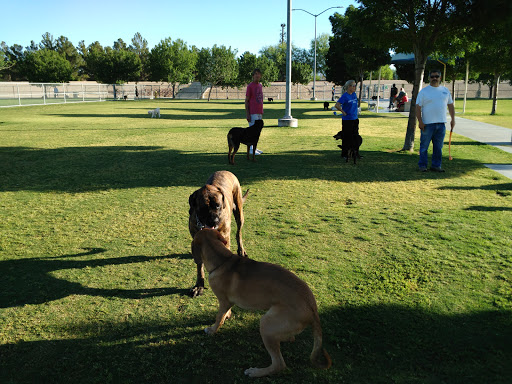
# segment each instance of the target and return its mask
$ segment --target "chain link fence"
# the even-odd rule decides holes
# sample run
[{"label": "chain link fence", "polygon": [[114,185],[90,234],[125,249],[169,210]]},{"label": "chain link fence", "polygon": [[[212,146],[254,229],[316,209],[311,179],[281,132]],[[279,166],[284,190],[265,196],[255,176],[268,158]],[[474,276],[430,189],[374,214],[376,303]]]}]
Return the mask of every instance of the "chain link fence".
[{"label": "chain link fence", "polygon": [[[236,88],[228,88],[214,87],[210,92],[210,88],[199,83],[182,84],[158,83],[147,82],[129,83],[120,85],[102,84],[91,82],[56,83],[0,82],[0,107],[57,104],[83,102],[97,102],[109,100],[130,100],[164,98],[189,99],[205,99],[209,97],[219,100],[226,99],[245,100],[246,87]],[[392,84],[396,84],[399,89],[403,87],[408,96],[412,94],[412,84],[399,80],[386,80],[381,82],[365,80],[363,84],[362,99],[369,99],[378,95],[383,99],[388,99]],[[326,81],[317,81],[315,95],[318,100],[325,101],[337,100],[343,92],[342,87]],[[286,84],[281,82],[271,84],[263,89],[265,99],[286,100]],[[291,99],[296,100],[310,100],[313,96],[313,83],[306,85],[297,84],[291,86]],[[490,89],[487,85],[480,83],[469,83],[467,98],[486,99],[490,98]],[[455,84],[448,83],[444,84],[453,94],[454,98],[463,98],[465,86],[463,81],[456,81]],[[499,87],[499,99],[512,98],[512,86],[507,82],[500,82]]]}]

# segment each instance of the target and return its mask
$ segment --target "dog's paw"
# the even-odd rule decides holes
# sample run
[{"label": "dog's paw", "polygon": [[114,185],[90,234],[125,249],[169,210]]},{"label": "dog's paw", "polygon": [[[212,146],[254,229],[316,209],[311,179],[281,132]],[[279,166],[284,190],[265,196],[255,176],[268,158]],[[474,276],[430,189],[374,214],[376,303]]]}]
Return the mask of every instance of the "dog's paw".
[{"label": "dog's paw", "polygon": [[208,327],[204,329],[205,333],[209,335],[212,335],[216,333],[215,329],[212,327]]},{"label": "dog's paw", "polygon": [[204,287],[199,286],[195,286],[190,290],[189,295],[193,298],[203,295],[204,291]]},{"label": "dog's paw", "polygon": [[253,378],[265,376],[265,374],[262,374],[263,369],[257,368],[247,368],[244,373],[248,376]]}]

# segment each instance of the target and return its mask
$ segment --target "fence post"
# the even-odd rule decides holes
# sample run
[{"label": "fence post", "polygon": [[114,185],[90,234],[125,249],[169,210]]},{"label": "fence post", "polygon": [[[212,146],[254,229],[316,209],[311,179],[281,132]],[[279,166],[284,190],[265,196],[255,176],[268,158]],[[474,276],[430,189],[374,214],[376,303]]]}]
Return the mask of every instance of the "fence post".
[{"label": "fence post", "polygon": [[43,104],[46,105],[46,89],[44,84],[42,85],[43,95]]},{"label": "fence post", "polygon": [[64,103],[66,103],[66,90],[65,83],[63,83],[63,87],[64,99]]},{"label": "fence post", "polygon": [[82,82],[81,86],[82,90],[82,96],[84,103],[85,101],[85,94],[84,85]]},{"label": "fence post", "polygon": [[17,86],[18,100],[20,107],[21,105],[21,100],[19,88],[19,84],[17,84]]}]

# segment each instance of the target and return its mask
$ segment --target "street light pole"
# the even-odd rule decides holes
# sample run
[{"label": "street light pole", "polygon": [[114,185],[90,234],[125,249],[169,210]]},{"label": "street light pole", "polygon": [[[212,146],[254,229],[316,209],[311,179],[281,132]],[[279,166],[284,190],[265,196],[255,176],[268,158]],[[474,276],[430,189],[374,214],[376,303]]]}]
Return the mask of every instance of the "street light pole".
[{"label": "street light pole", "polygon": [[291,36],[292,32],[291,23],[292,23],[291,8],[292,0],[287,0],[287,42],[286,69],[286,93],[285,116],[278,120],[278,127],[298,127],[298,120],[292,117],[291,112],[291,72],[292,64],[291,66],[292,43]]},{"label": "street light pole", "polygon": [[326,9],[318,14],[313,14],[303,9],[292,9],[292,12],[296,10],[305,12],[309,14],[315,18],[315,22],[314,53],[314,70],[313,89],[313,96],[311,100],[317,100],[316,97],[316,87],[317,59],[317,17],[325,12],[330,9],[337,8],[344,8],[340,6],[334,6],[336,7],[331,7]]}]

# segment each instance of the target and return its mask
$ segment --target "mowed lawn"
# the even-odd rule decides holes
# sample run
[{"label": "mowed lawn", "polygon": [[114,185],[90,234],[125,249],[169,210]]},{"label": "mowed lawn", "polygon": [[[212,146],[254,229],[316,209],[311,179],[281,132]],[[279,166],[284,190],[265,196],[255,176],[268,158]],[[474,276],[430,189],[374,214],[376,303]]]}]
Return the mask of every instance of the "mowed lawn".
[{"label": "mowed lawn", "polygon": [[470,99],[467,101],[465,113],[462,114],[464,104],[462,99],[457,99],[455,102],[455,109],[459,116],[474,120],[509,128],[512,128],[512,99],[497,99],[496,115],[490,115],[492,108],[492,99]]},{"label": "mowed lawn", "polygon": [[[281,344],[288,369],[280,375],[256,380],[261,383],[510,383],[512,379],[512,181],[485,167],[483,163],[512,163],[512,155],[454,134],[451,162],[445,149],[444,174],[416,172],[418,154],[400,153],[408,120],[400,115],[362,113],[360,124],[362,158],[356,165],[343,162],[333,136],[341,127],[341,120],[322,110],[322,102],[293,102],[292,115],[299,119],[299,128],[277,128],[277,119],[284,115],[284,102],[265,104],[265,124],[259,144],[263,152],[256,163],[247,162],[243,145],[234,166],[228,165],[226,135],[231,126],[245,126],[243,101],[188,101],[150,100],[0,109],[0,383],[255,383],[244,375],[245,368],[267,366],[271,362],[259,335],[259,314],[235,308],[233,317],[212,337],[202,331],[214,322],[218,302],[210,289],[194,300],[186,294],[195,281],[195,266],[191,258],[188,225],[188,198],[215,170],[231,170],[250,193],[245,206],[244,244],[251,258],[283,265],[308,283],[317,298],[326,348],[334,363],[326,372],[311,367],[312,334],[309,328],[292,343]],[[160,106],[162,118],[150,120],[146,110]]]}]

